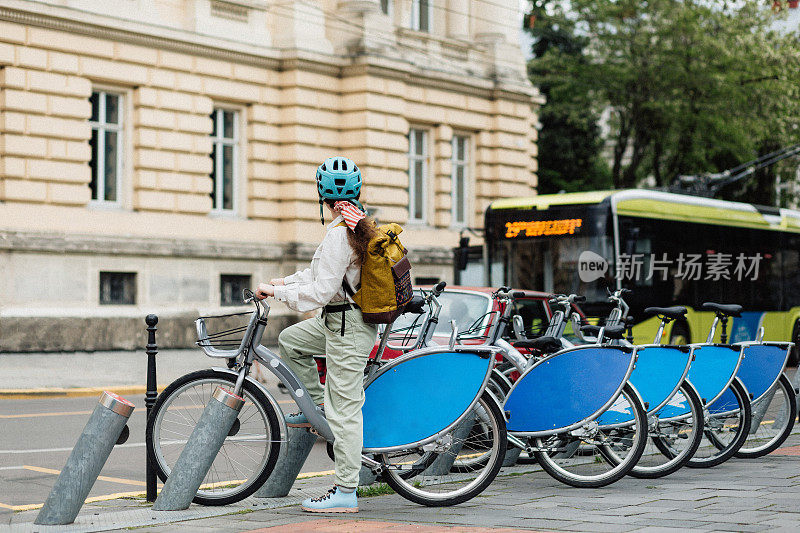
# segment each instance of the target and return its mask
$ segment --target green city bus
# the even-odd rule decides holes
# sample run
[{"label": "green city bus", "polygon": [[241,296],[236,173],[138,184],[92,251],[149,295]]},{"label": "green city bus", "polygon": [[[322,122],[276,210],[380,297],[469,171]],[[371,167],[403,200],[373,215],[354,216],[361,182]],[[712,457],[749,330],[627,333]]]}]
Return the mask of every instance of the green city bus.
[{"label": "green city bus", "polygon": [[643,309],[649,306],[685,305],[689,310],[686,320],[672,323],[663,340],[673,343],[704,342],[713,314],[699,310],[704,301],[742,304],[744,312],[728,326],[732,343],[753,339],[761,325],[765,328],[765,340],[796,341],[800,330],[800,212],[796,211],[651,190],[620,190],[559,194],[497,200],[486,210],[484,268],[490,286],[506,285],[558,293],[575,293],[587,296],[587,303],[582,305],[591,317],[605,315],[607,289],[628,288],[633,291],[626,299],[631,308],[636,343],[652,342],[658,326],[657,319],[644,316]]}]

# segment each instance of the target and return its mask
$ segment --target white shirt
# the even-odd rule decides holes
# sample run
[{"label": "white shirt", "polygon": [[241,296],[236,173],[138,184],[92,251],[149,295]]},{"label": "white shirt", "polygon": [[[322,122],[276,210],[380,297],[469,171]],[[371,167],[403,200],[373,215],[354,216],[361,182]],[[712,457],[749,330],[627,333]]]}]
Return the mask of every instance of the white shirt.
[{"label": "white shirt", "polygon": [[357,257],[349,243],[347,236],[349,229],[345,224],[338,226],[345,221],[340,214],[327,227],[327,233],[315,252],[310,267],[284,278],[285,285],[274,287],[275,298],[286,303],[292,309],[299,312],[313,311],[331,303],[351,301],[342,287],[342,280],[346,277],[349,286],[354,292],[360,284],[361,268],[357,261]]}]

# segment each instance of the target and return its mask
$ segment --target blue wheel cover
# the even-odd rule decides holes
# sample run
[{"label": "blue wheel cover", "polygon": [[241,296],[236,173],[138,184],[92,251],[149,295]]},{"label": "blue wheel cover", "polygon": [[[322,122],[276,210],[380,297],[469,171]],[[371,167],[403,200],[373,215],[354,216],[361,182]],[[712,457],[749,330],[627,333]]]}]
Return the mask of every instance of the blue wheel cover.
[{"label": "blue wheel cover", "polygon": [[736,375],[742,381],[749,393],[753,395],[754,400],[760,398],[776,381],[783,370],[788,354],[788,349],[784,346],[761,344],[744,346],[744,356]]},{"label": "blue wheel cover", "polygon": [[695,359],[692,363],[687,378],[694,385],[702,400],[709,404],[726,389],[736,371],[740,355],[740,347],[734,347],[710,345],[697,346],[694,351]]},{"label": "blue wheel cover", "polygon": [[556,354],[544,360],[529,370],[516,382],[503,407],[511,414],[506,426],[509,431],[528,432],[550,431],[571,426],[595,414],[608,403],[621,388],[627,377],[633,354],[618,347],[581,347]]},{"label": "blue wheel cover", "polygon": [[365,388],[365,402],[362,409],[364,425],[364,449],[389,448],[418,442],[434,435],[451,425],[467,410],[480,391],[493,359],[468,352],[452,352],[446,351],[428,354],[407,360],[389,368]]},{"label": "blue wheel cover", "polygon": [[638,350],[636,365],[629,379],[630,383],[636,388],[642,398],[649,406],[649,413],[666,402],[678,386],[682,379],[690,357],[690,352],[675,347],[665,346],[650,346]]}]

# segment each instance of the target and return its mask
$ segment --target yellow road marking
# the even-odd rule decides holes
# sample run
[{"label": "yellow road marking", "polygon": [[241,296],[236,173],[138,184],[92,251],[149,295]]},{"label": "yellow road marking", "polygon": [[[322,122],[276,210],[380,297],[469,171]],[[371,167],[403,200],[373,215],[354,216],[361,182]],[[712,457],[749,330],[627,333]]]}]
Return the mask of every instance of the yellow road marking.
[{"label": "yellow road marking", "polygon": [[[0,398],[5,399],[29,399],[63,397],[81,397],[98,395],[107,390],[123,396],[128,395],[143,394],[147,391],[145,386],[113,386],[109,387],[67,388],[13,389],[0,389]],[[157,390],[162,391],[167,385],[160,385]]]},{"label": "yellow road marking", "polygon": [[93,413],[91,411],[73,411],[69,412],[54,412],[38,413],[24,414],[4,415],[0,415],[0,419],[6,419],[29,418],[41,417],[62,416],[85,415]]},{"label": "yellow road marking", "polygon": [[[145,482],[120,478],[104,476],[98,476],[98,480],[106,481],[116,483],[140,486],[146,486]],[[22,468],[33,471],[57,475],[61,473],[61,471],[47,468],[24,465]]]},{"label": "yellow road marking", "polygon": [[[140,491],[134,492],[126,492],[103,495],[86,498],[85,503],[104,501],[128,497],[144,497],[145,493]],[[0,503],[0,508],[4,508],[16,511],[21,511],[34,510],[43,507],[43,503],[38,504],[12,505]],[[297,479],[301,479],[326,475],[334,475],[334,470],[314,472],[303,473],[298,475]],[[202,485],[202,488],[211,488],[236,483],[241,483],[245,480],[232,480],[207,484]],[[22,466],[27,469],[47,473],[57,474],[61,473],[57,470],[49,469],[38,467]],[[144,486],[145,482],[136,482],[132,480],[120,480],[119,482],[124,482]],[[117,480],[120,478],[109,478],[101,476],[97,479],[110,480]]]},{"label": "yellow road marking", "polygon": [[[86,498],[85,503],[89,503],[103,501],[127,497],[144,497],[145,493],[140,491],[135,492],[123,492]],[[44,503],[37,504],[11,505],[0,503],[0,507],[9,509],[15,511],[25,511],[39,509],[43,507]]]}]

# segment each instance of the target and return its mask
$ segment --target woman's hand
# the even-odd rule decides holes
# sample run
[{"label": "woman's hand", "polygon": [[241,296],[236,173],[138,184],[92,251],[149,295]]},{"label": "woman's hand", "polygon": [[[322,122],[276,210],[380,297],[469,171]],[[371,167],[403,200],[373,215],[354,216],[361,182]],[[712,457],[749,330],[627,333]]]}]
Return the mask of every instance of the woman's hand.
[{"label": "woman's hand", "polygon": [[273,286],[281,286],[285,285],[284,279],[282,278],[276,278],[270,280],[269,284]]},{"label": "woman's hand", "polygon": [[274,288],[273,284],[266,284],[262,283],[257,286],[255,293],[255,297],[260,300],[262,300],[268,297],[274,297]]}]

